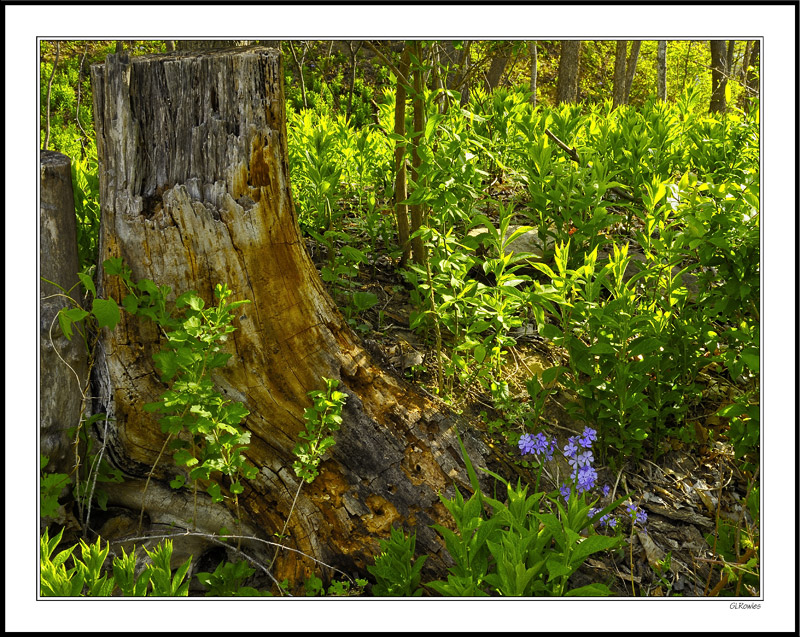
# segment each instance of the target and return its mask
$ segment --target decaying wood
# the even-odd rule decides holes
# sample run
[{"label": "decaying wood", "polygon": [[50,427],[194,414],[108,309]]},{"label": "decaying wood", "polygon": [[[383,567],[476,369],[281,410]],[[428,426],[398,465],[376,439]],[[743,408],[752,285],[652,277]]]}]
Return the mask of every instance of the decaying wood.
[{"label": "decaying wood", "polygon": [[[71,443],[67,430],[78,425],[81,415],[82,393],[86,382],[87,366],[86,346],[76,334],[70,342],[64,337],[55,317],[61,309],[74,307],[55,284],[68,291],[78,282],[78,256],[76,238],[76,222],[69,157],[53,151],[40,151],[40,275],[44,280],[40,281],[40,453],[50,458],[46,471],[69,473],[74,466],[74,458],[70,451]],[[72,290],[73,300],[79,300],[78,291]]]},{"label": "decaying wood", "polygon": [[[458,422],[440,403],[375,366],[332,302],[307,254],[298,227],[289,186],[282,72],[278,50],[251,47],[141,56],[115,55],[92,67],[102,210],[100,261],[121,255],[136,279],[149,278],[178,294],[193,288],[210,304],[214,285],[223,282],[252,304],[241,308],[230,345],[231,361],[213,380],[230,399],[244,402],[251,414],[245,422],[253,437],[246,457],[260,470],[240,498],[245,528],[266,539],[282,529],[299,483],[291,467],[310,390],[322,388],[322,376],[339,378],[348,397],[336,443],[316,480],[303,488],[289,523],[290,546],[346,570],[362,572],[393,525],[417,531],[417,551],[431,554],[430,573],[444,574],[440,542],[430,525],[450,522],[437,494],[468,483],[456,436]],[[155,418],[141,407],[164,392],[151,357],[159,348],[159,334],[149,322],[127,315],[113,332],[104,329],[97,364],[98,410],[115,417],[108,441],[108,456],[127,475],[124,485],[105,484],[112,504],[134,508],[142,505],[142,486],[165,439]],[[171,491],[166,483],[177,473],[169,458],[154,469],[154,484],[143,502],[151,521],[187,526],[191,490]],[[230,512],[203,498],[197,529],[213,533],[230,524]],[[307,575],[314,564],[289,552],[281,552],[275,567],[278,578]],[[97,292],[120,300],[124,295],[119,280],[101,275]],[[460,432],[476,465],[489,452],[483,444],[465,431]]]}]

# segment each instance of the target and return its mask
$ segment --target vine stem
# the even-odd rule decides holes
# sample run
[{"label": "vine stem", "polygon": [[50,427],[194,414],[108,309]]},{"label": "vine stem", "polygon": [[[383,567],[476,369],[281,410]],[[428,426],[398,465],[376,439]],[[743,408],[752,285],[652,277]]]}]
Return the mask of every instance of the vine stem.
[{"label": "vine stem", "polygon": [[140,514],[137,532],[141,532],[145,503],[145,499],[144,497],[148,488],[153,472],[158,464],[159,461],[172,437],[172,433],[170,433],[165,440],[153,466],[149,472],[142,492],[142,505],[140,510]]}]

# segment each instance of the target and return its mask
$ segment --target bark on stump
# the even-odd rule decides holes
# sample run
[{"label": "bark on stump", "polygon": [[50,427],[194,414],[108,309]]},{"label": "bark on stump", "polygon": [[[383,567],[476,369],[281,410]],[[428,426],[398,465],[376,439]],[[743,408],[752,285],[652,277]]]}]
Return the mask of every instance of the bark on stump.
[{"label": "bark on stump", "polygon": [[[452,494],[454,482],[469,485],[456,436],[457,420],[438,402],[385,372],[372,361],[331,300],[305,250],[294,211],[289,184],[282,70],[278,50],[253,47],[131,57],[125,54],[108,56],[105,64],[92,66],[102,209],[100,261],[121,255],[136,279],[147,278],[172,287],[174,295],[194,289],[209,303],[215,283],[226,282],[238,298],[247,298],[230,343],[233,357],[214,381],[231,399],[244,402],[251,414],[245,422],[253,437],[247,457],[260,471],[240,497],[245,530],[268,540],[283,527],[299,482],[292,469],[293,448],[304,426],[303,411],[310,403],[306,392],[322,387],[321,376],[339,378],[348,397],[336,443],[313,484],[304,486],[289,522],[290,546],[348,571],[362,573],[393,525],[417,531],[417,551],[431,554],[428,572],[442,576],[446,566],[441,543],[429,524],[451,524],[437,493]],[[126,314],[114,332],[103,331],[97,365],[99,410],[115,417],[108,443],[110,459],[126,473],[126,483],[105,485],[111,504],[137,509],[143,502],[151,521],[186,526],[192,512],[190,489],[170,490],[168,483],[177,473],[169,458],[159,463],[145,497],[141,489],[165,438],[157,422],[141,408],[164,391],[150,356],[160,347],[154,326]],[[217,533],[223,524],[234,531],[231,512],[203,497],[197,528]],[[275,568],[277,578],[306,576],[315,565],[295,553],[280,551]],[[460,432],[474,462],[481,465],[488,449],[464,429]],[[120,301],[123,295],[119,281],[100,274],[97,291]]]},{"label": "bark on stump", "polygon": [[[87,373],[87,356],[84,342],[75,334],[70,342],[63,335],[56,319],[57,313],[63,308],[74,307],[61,294],[57,287],[40,279],[40,454],[50,457],[47,471],[69,473],[75,463],[70,451],[71,443],[67,430],[78,425],[81,415],[82,392]],[[78,260],[75,211],[72,184],[70,159],[63,154],[51,151],[40,151],[40,276],[68,290],[77,282]],[[75,301],[79,299],[77,290],[71,294]]]}]

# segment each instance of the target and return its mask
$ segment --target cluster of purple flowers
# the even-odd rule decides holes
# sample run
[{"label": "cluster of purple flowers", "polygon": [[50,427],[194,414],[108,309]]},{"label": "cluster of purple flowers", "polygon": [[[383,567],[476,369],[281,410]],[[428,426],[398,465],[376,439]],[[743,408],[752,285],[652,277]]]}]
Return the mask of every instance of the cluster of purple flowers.
[{"label": "cluster of purple flowers", "polygon": [[[573,436],[569,438],[563,450],[563,454],[573,470],[570,476],[573,482],[572,486],[565,483],[560,488],[560,492],[564,500],[568,502],[574,487],[577,494],[588,491],[596,486],[598,476],[596,470],[592,466],[594,459],[591,447],[593,442],[597,440],[597,431],[587,426],[580,436]],[[526,434],[521,437],[518,444],[522,455],[534,455],[541,459],[552,460],[556,445],[556,439],[548,439],[542,432],[535,434]],[[647,518],[647,513],[630,502],[627,506],[627,512],[631,517],[633,524],[639,524],[643,529]],[[618,521],[609,513],[602,516],[599,520],[600,526],[615,528]],[[604,497],[608,497],[610,490],[609,485],[603,485],[602,492]],[[600,508],[592,508],[589,513],[591,517],[599,512]]]},{"label": "cluster of purple flowers", "polygon": [[638,524],[643,527],[647,520],[647,514],[644,510],[639,508],[631,502],[626,505],[626,510],[631,517],[633,525]]},{"label": "cluster of purple flowers", "polygon": [[533,454],[538,456],[543,455],[547,461],[551,460],[556,447],[556,443],[555,439],[548,441],[542,432],[535,435],[529,434],[523,435],[519,441],[519,447],[522,455],[526,455]]},{"label": "cluster of purple flowers", "polygon": [[[570,437],[562,452],[573,469],[571,476],[578,494],[593,489],[597,480],[597,472],[592,466],[594,459],[591,449],[592,443],[598,438],[595,429],[586,427],[582,435]],[[534,435],[530,434],[523,435],[519,441],[519,447],[522,455],[530,455],[543,456],[547,460],[551,460],[556,446],[555,439],[548,440],[542,432]],[[571,487],[565,483],[560,490],[564,499],[568,500],[571,493]]]}]

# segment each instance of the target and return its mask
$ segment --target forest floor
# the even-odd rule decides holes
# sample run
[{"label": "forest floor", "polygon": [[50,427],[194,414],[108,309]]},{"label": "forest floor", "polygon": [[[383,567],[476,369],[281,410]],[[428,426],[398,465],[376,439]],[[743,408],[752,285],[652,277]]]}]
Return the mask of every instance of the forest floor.
[{"label": "forest floor", "polygon": [[[570,589],[593,583],[605,583],[616,596],[676,596],[759,595],[759,590],[725,576],[721,554],[730,552],[733,530],[755,525],[746,505],[750,486],[759,479],[742,470],[742,459],[737,459],[715,414],[723,399],[713,377],[706,375],[707,387],[703,399],[688,419],[695,422],[696,440],[692,445],[672,438],[661,442],[657,459],[617,459],[616,467],[596,465],[599,485],[608,484],[613,488],[611,499],[630,493],[634,502],[648,514],[644,530],[626,528],[628,541],[615,552],[596,553],[570,579]],[[357,288],[377,295],[379,300],[375,307],[358,315],[365,347],[383,368],[430,393],[436,385],[436,351],[430,338],[428,343],[408,328],[412,308],[408,286],[390,256],[376,253],[369,264],[361,268]],[[494,470],[515,483],[518,476],[534,481],[534,474],[495,424],[504,414],[494,407],[492,397],[476,383],[461,393],[452,405],[484,438],[496,454]],[[536,334],[534,325],[529,325],[510,350],[502,373],[517,400],[527,401],[524,380],[552,365],[562,364],[567,354]],[[564,405],[577,399],[561,387],[549,396],[544,413],[544,433],[556,437],[561,449],[569,436],[580,434],[586,424],[571,417]],[[549,491],[558,490],[565,467],[547,466],[541,488]],[[307,239],[308,250],[319,269],[324,265],[324,255],[312,239]]]}]

